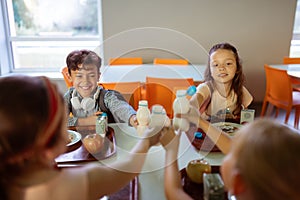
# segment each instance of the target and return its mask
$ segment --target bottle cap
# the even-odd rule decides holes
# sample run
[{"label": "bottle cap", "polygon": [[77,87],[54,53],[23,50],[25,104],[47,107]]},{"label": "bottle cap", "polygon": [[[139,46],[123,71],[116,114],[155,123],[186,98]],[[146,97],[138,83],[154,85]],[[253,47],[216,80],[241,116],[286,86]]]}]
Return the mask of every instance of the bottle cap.
[{"label": "bottle cap", "polygon": [[189,87],[186,92],[188,94],[186,95],[193,96],[196,92],[196,86],[193,85]]},{"label": "bottle cap", "polygon": [[148,101],[146,100],[140,100],[138,105],[141,106],[148,106]]},{"label": "bottle cap", "polygon": [[185,96],[186,94],[186,90],[177,90],[176,92],[176,96],[179,97]]},{"label": "bottle cap", "polygon": [[195,132],[194,135],[195,138],[198,139],[202,139],[203,136],[201,132]]},{"label": "bottle cap", "polygon": [[152,113],[158,114],[162,114],[164,108],[162,108],[164,107],[158,104],[156,104],[152,106]]},{"label": "bottle cap", "polygon": [[162,113],[163,115],[167,115],[166,112],[166,111],[163,107]]},{"label": "bottle cap", "polygon": [[107,113],[104,112],[100,115],[104,116],[107,116]]}]

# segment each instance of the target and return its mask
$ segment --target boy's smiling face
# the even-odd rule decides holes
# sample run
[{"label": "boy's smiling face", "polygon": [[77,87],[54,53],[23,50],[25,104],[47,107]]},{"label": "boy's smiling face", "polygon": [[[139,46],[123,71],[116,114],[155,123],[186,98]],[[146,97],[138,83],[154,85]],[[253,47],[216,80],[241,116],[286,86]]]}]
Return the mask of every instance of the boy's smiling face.
[{"label": "boy's smiling face", "polygon": [[90,97],[92,93],[95,89],[97,86],[97,81],[98,83],[100,77],[100,73],[95,65],[84,65],[80,64],[82,65],[78,65],[79,70],[72,70],[71,73],[71,77],[73,84],[74,87],[77,91],[83,98],[88,97]]}]

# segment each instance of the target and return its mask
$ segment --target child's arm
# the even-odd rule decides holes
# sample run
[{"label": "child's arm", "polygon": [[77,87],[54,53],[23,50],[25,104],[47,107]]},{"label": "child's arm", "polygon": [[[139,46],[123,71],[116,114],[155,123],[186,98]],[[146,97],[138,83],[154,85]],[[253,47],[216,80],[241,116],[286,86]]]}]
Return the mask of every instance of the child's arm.
[{"label": "child's arm", "polygon": [[191,97],[190,101],[190,105],[191,105],[196,108],[199,109],[204,102],[204,99],[202,95],[198,93],[196,93]]},{"label": "child's arm", "polygon": [[176,117],[180,117],[188,119],[191,122],[195,124],[203,130],[209,137],[218,147],[224,154],[227,154],[229,151],[231,147],[232,140],[229,136],[229,135],[210,124],[209,122],[201,118],[200,115],[199,111],[194,107],[191,107],[189,112],[186,114],[177,114]]},{"label": "child's arm", "polygon": [[85,117],[78,117],[77,120],[77,124],[76,124],[77,126],[94,125],[96,124],[96,121],[98,116],[96,115],[91,115],[93,116]]},{"label": "child's arm", "polygon": [[116,123],[127,123],[130,125],[134,126],[134,124],[131,124],[131,121],[134,121],[130,118],[134,116],[136,113],[136,112],[133,108],[124,98],[121,93],[120,93],[116,91],[110,91],[105,94],[104,99],[105,106],[109,109],[112,114],[114,118]]},{"label": "child's arm", "polygon": [[119,190],[127,184],[131,180],[140,173],[144,163],[148,151],[150,147],[158,142],[160,135],[159,131],[154,129],[147,129],[145,133],[148,137],[144,139],[141,139],[134,147],[129,154],[126,160],[108,165],[102,165],[96,164],[88,165],[86,169],[88,170],[89,190],[89,199],[96,199],[104,195],[110,194],[115,192]]},{"label": "child's arm", "polygon": [[206,110],[206,108],[202,108],[201,106],[207,104],[211,97],[211,86],[210,88],[211,83],[206,82],[197,86],[197,92],[191,97],[190,101],[190,105],[191,105],[199,110],[201,108]]},{"label": "child's arm", "polygon": [[198,125],[209,137],[217,146],[221,151],[225,154],[229,153],[231,147],[232,141],[228,134],[227,134],[221,130],[212,125],[207,121],[201,118],[198,119],[200,119]]},{"label": "child's arm", "polygon": [[186,199],[191,199],[184,191],[181,184],[181,179],[178,167],[177,159],[179,143],[180,138],[180,134],[176,135],[175,134],[173,129],[171,128],[164,128],[160,141],[161,145],[162,144],[166,151],[165,168],[164,180],[164,184],[165,192],[167,199],[173,199],[171,200],[181,199],[179,200]]}]

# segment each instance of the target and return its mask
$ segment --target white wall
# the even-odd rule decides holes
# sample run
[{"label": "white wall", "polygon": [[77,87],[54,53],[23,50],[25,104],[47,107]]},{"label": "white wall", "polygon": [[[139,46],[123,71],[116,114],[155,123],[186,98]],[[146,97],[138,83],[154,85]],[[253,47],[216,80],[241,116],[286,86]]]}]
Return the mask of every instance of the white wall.
[{"label": "white wall", "polygon": [[296,6],[296,0],[199,0],[102,0],[103,19],[104,55],[105,63],[110,57],[129,56],[142,56],[145,62],[152,62],[154,57],[182,57],[187,59],[192,63],[207,63],[207,52],[213,44],[221,42],[229,42],[236,46],[243,61],[246,78],[246,85],[252,94],[254,95],[255,101],[262,101],[264,96],[265,89],[264,64],[271,64],[282,63],[282,57],[289,55],[289,51],[294,21],[294,17]]}]

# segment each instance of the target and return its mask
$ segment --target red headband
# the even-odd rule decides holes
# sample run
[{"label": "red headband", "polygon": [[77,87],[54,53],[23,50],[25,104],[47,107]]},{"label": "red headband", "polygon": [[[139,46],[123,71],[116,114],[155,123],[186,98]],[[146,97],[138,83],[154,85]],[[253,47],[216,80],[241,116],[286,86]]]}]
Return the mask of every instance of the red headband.
[{"label": "red headband", "polygon": [[62,119],[62,114],[64,110],[60,107],[63,105],[59,102],[60,98],[59,93],[57,90],[55,85],[51,83],[49,79],[45,77],[41,77],[41,78],[45,83],[48,93],[48,97],[49,105],[48,103],[49,117],[47,123],[46,122],[45,126],[43,130],[45,132],[39,135],[41,136],[37,142],[37,144],[41,146],[41,147],[45,147],[51,139],[55,134],[57,130],[57,128]]},{"label": "red headband", "polygon": [[[63,104],[59,102],[61,99],[60,94],[57,90],[55,85],[51,83],[49,79],[43,76],[39,78],[45,83],[45,88],[47,89],[48,97],[48,104],[49,116],[47,121],[45,124],[44,128],[41,129],[37,136],[38,136],[37,140],[35,143],[35,147],[37,148],[32,147],[26,150],[25,150],[17,155],[8,158],[7,162],[16,163],[16,162],[20,162],[25,159],[30,157],[36,152],[36,148],[40,149],[44,149],[55,135],[55,134],[59,134],[57,128],[59,127],[59,123],[63,123],[61,122],[64,113]],[[0,154],[2,150],[0,145]]]}]

